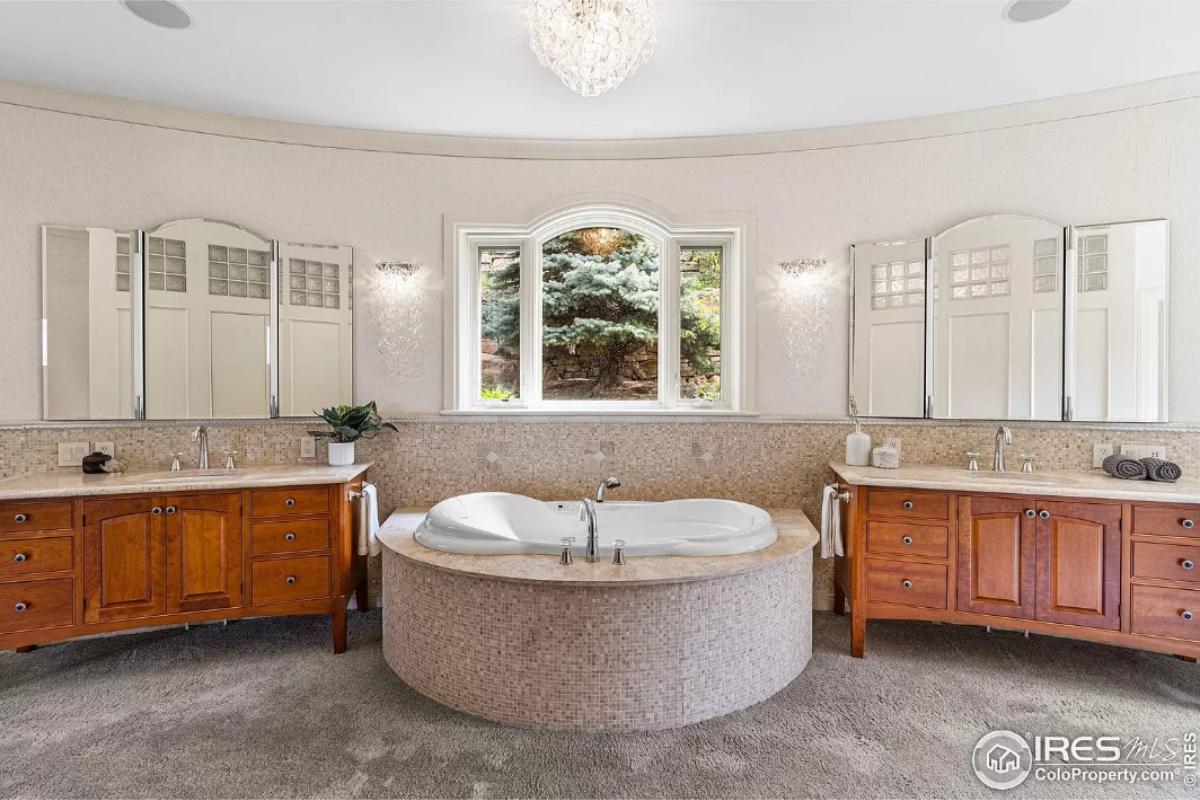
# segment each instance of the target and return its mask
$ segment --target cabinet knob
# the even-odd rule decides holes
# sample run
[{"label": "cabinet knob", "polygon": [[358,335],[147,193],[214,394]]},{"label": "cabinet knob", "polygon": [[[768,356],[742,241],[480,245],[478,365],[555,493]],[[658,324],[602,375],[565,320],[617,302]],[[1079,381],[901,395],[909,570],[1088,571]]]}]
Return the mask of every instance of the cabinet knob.
[{"label": "cabinet knob", "polygon": [[1051,516],[1049,511],[1045,510],[1041,510],[1037,515],[1043,520],[1048,520]]},{"label": "cabinet knob", "polygon": [[1186,621],[1190,621],[1193,620],[1194,616],[1193,612],[1189,610],[1183,610],[1180,616]]},{"label": "cabinet knob", "polygon": [[1190,570],[1194,569],[1195,565],[1195,561],[1188,559],[1184,559],[1180,564],[1181,568],[1185,570]]},{"label": "cabinet knob", "polygon": [[293,498],[287,498],[285,501],[285,506],[290,508],[295,506],[296,502]]},{"label": "cabinet knob", "polygon": [[167,506],[165,509],[165,513],[168,515],[173,515],[177,512],[177,508],[174,506]]},{"label": "cabinet knob", "polygon": [[[16,553],[13,558],[14,562],[19,563],[23,563],[28,560],[28,555],[24,553]],[[1191,567],[1185,567],[1186,569]]]},{"label": "cabinet knob", "polygon": [[286,576],[286,583],[290,585],[296,584],[297,580],[295,576]]},{"label": "cabinet knob", "polygon": [[913,501],[907,500],[902,503],[904,510],[912,510],[914,507]]},{"label": "cabinet knob", "polygon": [[27,603],[23,602],[17,602],[14,606],[14,611],[18,612],[18,613],[26,611],[28,607]]},{"label": "cabinet knob", "polygon": [[296,537],[295,533],[289,532],[284,534],[284,540],[290,542],[295,541]]},{"label": "cabinet knob", "polygon": [[909,545],[913,544],[913,538],[907,535],[902,538],[902,543],[905,545]]},{"label": "cabinet knob", "polygon": [[151,513],[157,515],[161,515],[163,512],[163,508],[155,506],[151,509]]},{"label": "cabinet knob", "polygon": [[1180,523],[1183,528],[1187,529],[1191,529],[1195,527],[1195,521],[1189,518],[1185,518]]},{"label": "cabinet knob", "polygon": [[904,589],[911,589],[913,585],[912,580],[904,579],[901,584]]},{"label": "cabinet knob", "polygon": [[28,516],[23,513],[17,513],[14,517],[14,522],[19,523],[24,523],[28,521]]},{"label": "cabinet knob", "polygon": [[1031,519],[1036,517],[1036,511],[1033,509],[1028,509],[1024,512],[1026,517]]}]

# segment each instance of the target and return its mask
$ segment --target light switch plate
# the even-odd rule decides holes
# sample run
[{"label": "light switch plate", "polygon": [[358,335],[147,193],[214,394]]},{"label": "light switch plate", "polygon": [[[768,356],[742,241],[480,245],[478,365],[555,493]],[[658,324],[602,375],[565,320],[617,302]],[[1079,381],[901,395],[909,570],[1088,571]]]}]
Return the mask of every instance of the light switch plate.
[{"label": "light switch plate", "polygon": [[82,463],[82,459],[90,453],[90,446],[88,442],[61,442],[58,446],[58,466],[63,467],[81,467]]},{"label": "light switch plate", "polygon": [[1102,468],[1104,459],[1114,454],[1114,446],[1112,442],[1097,443],[1093,445],[1093,468]]},{"label": "light switch plate", "polygon": [[1157,444],[1121,444],[1121,454],[1128,457],[1138,459],[1151,457],[1165,459],[1167,458],[1165,445]]},{"label": "light switch plate", "polygon": [[300,440],[300,458],[316,458],[316,441],[314,437],[310,436],[303,436]]},{"label": "light switch plate", "polygon": [[92,448],[92,452],[99,452],[115,458],[115,442],[95,442]]}]

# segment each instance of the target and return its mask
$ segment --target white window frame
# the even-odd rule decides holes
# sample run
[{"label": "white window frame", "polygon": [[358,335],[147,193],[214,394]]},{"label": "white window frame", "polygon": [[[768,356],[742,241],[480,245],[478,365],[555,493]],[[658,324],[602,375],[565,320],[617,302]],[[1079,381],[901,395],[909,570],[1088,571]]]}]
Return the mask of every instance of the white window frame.
[{"label": "white window frame", "polygon": [[[524,226],[454,224],[448,232],[452,238],[447,324],[445,413],[522,414],[748,414],[747,367],[749,344],[746,305],[745,232],[743,224],[707,226],[673,226],[639,210],[619,205],[595,204],[565,209]],[[585,227],[608,227],[626,229],[655,241],[660,249],[659,300],[658,396],[652,400],[542,400],[542,248],[546,242],[563,233]],[[721,314],[721,391],[718,401],[680,399],[680,250],[692,247],[722,247]],[[519,248],[521,255],[520,298],[520,390],[517,398],[503,401],[481,399],[481,301],[479,249]]]}]

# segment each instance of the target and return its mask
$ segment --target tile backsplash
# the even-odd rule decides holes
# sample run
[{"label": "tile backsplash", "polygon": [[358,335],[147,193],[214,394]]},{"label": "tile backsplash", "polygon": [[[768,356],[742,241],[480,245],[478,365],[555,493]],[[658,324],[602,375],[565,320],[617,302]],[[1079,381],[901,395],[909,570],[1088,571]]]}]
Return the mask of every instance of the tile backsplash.
[{"label": "tile backsplash", "polygon": [[[827,463],[843,459],[848,423],[817,421],[673,421],[451,420],[421,418],[395,420],[399,430],[359,444],[358,459],[374,461],[370,477],[380,488],[383,509],[431,504],[455,494],[485,490],[512,491],[550,500],[590,496],[600,478],[615,474],[623,482],[615,497],[652,500],[704,496],[732,498],[767,507],[800,507],[816,521],[820,487],[830,476]],[[111,441],[131,469],[166,469],[173,452],[182,452],[185,467],[195,465],[195,447],[189,436],[196,423],[148,422],[101,425],[37,425],[0,427],[0,477],[57,469],[57,444],[64,441]],[[1189,476],[1200,475],[1200,431],[1170,428],[1015,424],[1009,462],[1019,467],[1021,454],[1033,455],[1037,470],[1089,469],[1093,443],[1160,443]],[[985,468],[992,449],[995,423],[880,422],[863,424],[875,442],[894,437],[902,441],[905,464],[965,465],[965,451],[979,451]],[[300,439],[319,421],[216,422],[209,424],[211,457],[217,466],[224,450],[237,450],[239,464],[300,463]],[[830,563],[819,564],[814,579],[817,606],[829,607],[831,595]],[[325,460],[324,446],[318,444],[317,460]]]}]

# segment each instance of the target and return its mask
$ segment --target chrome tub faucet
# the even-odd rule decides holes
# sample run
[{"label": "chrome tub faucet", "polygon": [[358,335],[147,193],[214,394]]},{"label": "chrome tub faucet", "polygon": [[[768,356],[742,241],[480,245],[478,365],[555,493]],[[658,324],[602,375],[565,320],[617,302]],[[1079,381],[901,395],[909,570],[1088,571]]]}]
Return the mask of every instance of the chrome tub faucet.
[{"label": "chrome tub faucet", "polygon": [[612,489],[619,488],[622,484],[614,477],[608,477],[600,483],[596,493],[595,503],[600,503],[604,502],[606,489]]},{"label": "chrome tub faucet", "polygon": [[586,561],[593,563],[600,561],[598,537],[598,524],[595,505],[599,503],[603,503],[606,490],[618,488],[621,484],[615,477],[608,477],[599,484],[594,501],[587,498],[581,500],[579,519],[587,523],[587,542],[585,552]]}]

